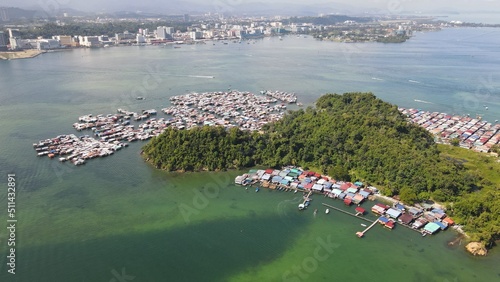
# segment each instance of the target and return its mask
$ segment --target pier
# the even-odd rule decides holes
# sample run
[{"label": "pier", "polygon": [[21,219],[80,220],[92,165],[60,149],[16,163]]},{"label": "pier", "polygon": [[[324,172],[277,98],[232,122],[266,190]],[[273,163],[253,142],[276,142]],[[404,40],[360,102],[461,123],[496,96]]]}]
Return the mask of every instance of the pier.
[{"label": "pier", "polygon": [[366,232],[374,226],[376,225],[377,221],[376,219],[375,222],[374,220],[370,226],[369,226],[364,230],[360,232],[357,232],[356,235],[361,238],[362,237],[363,237]]},{"label": "pier", "polygon": [[312,191],[308,191],[310,192],[307,194],[308,195],[304,197],[304,200],[302,204],[305,205],[306,202],[312,200],[309,198],[312,193]]},{"label": "pier", "polygon": [[322,204],[327,207],[338,211],[351,216],[361,219],[368,222],[372,223],[372,221],[366,218],[358,216],[356,214],[345,211],[336,207],[334,207],[330,205],[323,203]]}]

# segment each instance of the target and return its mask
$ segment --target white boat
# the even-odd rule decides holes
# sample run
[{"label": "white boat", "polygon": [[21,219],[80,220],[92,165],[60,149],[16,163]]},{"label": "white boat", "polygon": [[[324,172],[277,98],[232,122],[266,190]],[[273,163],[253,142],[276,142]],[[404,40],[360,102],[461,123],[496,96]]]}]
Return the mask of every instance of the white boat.
[{"label": "white boat", "polygon": [[362,223],[361,226],[366,227],[367,225]]},{"label": "white boat", "polygon": [[305,209],[305,205],[303,204],[299,204],[298,206],[299,210],[301,210]]},{"label": "white boat", "polygon": [[328,208],[325,210],[325,214],[329,214],[330,210]]}]

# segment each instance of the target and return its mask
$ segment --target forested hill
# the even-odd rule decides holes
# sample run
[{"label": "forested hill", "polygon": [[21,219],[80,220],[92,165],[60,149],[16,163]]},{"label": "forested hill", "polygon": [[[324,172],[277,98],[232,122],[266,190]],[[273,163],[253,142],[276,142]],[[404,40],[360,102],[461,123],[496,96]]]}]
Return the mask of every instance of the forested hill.
[{"label": "forested hill", "polygon": [[460,164],[442,159],[431,135],[422,128],[408,123],[395,106],[380,100],[370,93],[347,93],[342,95],[328,94],[321,97],[314,108],[289,112],[284,118],[278,122],[265,126],[262,134],[243,131],[236,128],[229,130],[213,127],[205,127],[182,131],[170,129],[158,137],[152,139],[144,148],[144,156],[156,167],[170,171],[179,170],[220,170],[258,165],[277,167],[290,164],[306,167],[314,167],[336,178],[346,180],[360,180],[385,187],[385,194],[400,194],[409,203],[419,198],[428,198],[434,192],[443,201],[471,189],[475,180]]},{"label": "forested hill", "polygon": [[[315,168],[339,180],[360,180],[379,187],[385,195],[398,195],[406,203],[430,199],[448,203],[449,209],[457,223],[464,224],[472,239],[490,243],[498,239],[500,232],[498,212],[499,199],[497,167],[488,164],[487,157],[473,165],[473,158],[458,158],[446,153],[440,153],[430,134],[422,128],[407,122],[395,106],[378,99],[371,93],[347,93],[343,95],[328,94],[321,97],[314,108],[289,112],[281,121],[265,126],[262,133],[242,131],[237,128],[226,130],[221,127],[202,127],[189,130],[168,129],[165,133],[153,139],[143,148],[146,159],[159,168],[167,170],[219,170],[259,165],[273,167],[292,165]],[[485,167],[486,172],[477,167]]]}]

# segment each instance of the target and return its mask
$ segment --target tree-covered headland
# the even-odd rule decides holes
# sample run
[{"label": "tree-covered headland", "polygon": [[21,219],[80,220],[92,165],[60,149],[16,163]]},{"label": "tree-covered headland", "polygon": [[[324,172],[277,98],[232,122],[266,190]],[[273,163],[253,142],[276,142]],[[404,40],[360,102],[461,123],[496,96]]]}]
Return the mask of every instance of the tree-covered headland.
[{"label": "tree-covered headland", "polygon": [[399,195],[402,201],[409,204],[428,199],[450,203],[450,211],[455,213],[457,223],[467,223],[469,233],[477,240],[491,242],[499,238],[500,193],[497,184],[485,183],[484,175],[468,167],[448,154],[442,154],[433,140],[433,136],[421,127],[408,123],[396,106],[380,100],[370,93],[347,93],[342,95],[328,94],[318,99],[315,107],[289,112],[282,120],[265,126],[261,132],[249,132],[234,128],[227,130],[221,127],[201,127],[188,130],[168,129],[161,135],[152,139],[143,149],[145,158],[158,168],[170,171],[222,170],[255,166],[280,167],[286,165],[293,165],[318,169],[339,180],[358,180],[380,187],[383,193],[388,196]]}]

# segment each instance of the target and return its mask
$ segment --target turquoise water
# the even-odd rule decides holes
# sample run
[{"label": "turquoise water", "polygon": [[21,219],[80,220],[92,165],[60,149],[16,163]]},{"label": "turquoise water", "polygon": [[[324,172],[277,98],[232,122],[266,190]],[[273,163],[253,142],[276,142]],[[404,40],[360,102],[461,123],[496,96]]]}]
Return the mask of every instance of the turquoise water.
[{"label": "turquoise water", "polygon": [[[230,88],[253,91],[272,89],[296,92],[303,104],[310,104],[326,92],[372,91],[379,97],[403,107],[418,107],[425,110],[482,116],[490,122],[500,118],[500,82],[499,29],[451,29],[432,33],[420,33],[405,44],[344,44],[317,41],[304,37],[267,38],[249,43],[186,45],[179,49],[156,47],[125,47],[48,53],[33,59],[0,62],[0,171],[6,181],[6,173],[15,173],[17,181],[17,275],[6,273],[6,228],[0,229],[0,281],[109,281],[125,274],[134,281],[401,281],[494,281],[499,279],[500,255],[496,249],[486,258],[472,258],[461,247],[449,248],[446,243],[456,236],[451,230],[424,239],[417,233],[401,228],[390,231],[376,225],[361,241],[354,234],[363,228],[357,220],[333,211],[328,215],[323,214],[322,201],[342,207],[339,202],[315,196],[311,209],[299,213],[297,206],[300,197],[291,193],[263,190],[258,193],[232,185],[234,178],[241,171],[177,174],[158,171],[143,162],[139,153],[142,143],[134,143],[111,157],[89,161],[87,165],[78,167],[46,158],[37,158],[31,144],[41,139],[74,132],[71,126],[79,115],[114,113],[118,107],[136,111],[168,106],[168,97],[191,91],[215,91]],[[6,193],[1,192],[0,209],[6,210]],[[312,212],[314,208],[321,210],[315,218]],[[0,219],[6,223],[6,214],[1,212]],[[141,101],[135,100],[137,96],[146,97]]]}]

